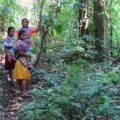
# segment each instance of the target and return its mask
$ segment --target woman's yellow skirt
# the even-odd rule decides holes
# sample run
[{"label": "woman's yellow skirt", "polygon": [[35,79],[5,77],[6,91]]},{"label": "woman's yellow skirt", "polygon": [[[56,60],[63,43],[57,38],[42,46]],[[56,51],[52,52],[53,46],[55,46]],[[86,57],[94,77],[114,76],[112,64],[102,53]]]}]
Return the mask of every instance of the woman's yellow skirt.
[{"label": "woman's yellow skirt", "polygon": [[15,69],[14,67],[13,75],[14,79],[19,80],[26,80],[30,79],[30,73],[29,69],[25,66],[18,60],[17,60],[15,64]]}]

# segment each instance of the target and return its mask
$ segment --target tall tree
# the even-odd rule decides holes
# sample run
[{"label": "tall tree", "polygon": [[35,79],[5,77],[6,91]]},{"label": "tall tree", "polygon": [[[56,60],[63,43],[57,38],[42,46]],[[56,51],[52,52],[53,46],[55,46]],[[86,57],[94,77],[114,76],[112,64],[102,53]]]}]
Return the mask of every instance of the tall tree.
[{"label": "tall tree", "polygon": [[79,3],[79,15],[78,19],[79,27],[79,34],[81,37],[81,39],[84,35],[89,33],[88,25],[89,21],[88,16],[88,1],[90,0],[81,0],[83,1],[80,0]]},{"label": "tall tree", "polygon": [[98,53],[96,57],[96,60],[99,61],[103,61],[105,58],[105,53],[104,49],[105,45],[104,47],[105,33],[105,22],[106,24],[105,19],[105,17],[103,15],[105,8],[104,0],[94,0],[94,20],[95,34],[95,44],[96,50]]}]

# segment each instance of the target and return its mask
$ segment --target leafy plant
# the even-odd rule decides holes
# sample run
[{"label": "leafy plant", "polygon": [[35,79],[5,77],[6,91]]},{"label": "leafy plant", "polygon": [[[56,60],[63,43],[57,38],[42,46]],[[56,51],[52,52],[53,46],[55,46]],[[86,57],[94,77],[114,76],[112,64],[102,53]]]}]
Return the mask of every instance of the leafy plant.
[{"label": "leafy plant", "polygon": [[[67,66],[67,73],[65,79],[60,82],[59,88],[56,86],[49,88],[45,88],[37,86],[33,89],[34,96],[34,100],[26,105],[18,112],[20,116],[24,116],[23,120],[29,120],[27,119],[38,120],[36,119],[43,120],[45,119],[50,120],[71,120],[75,119],[75,120],[79,119],[83,120],[92,119],[96,119],[100,118],[103,119],[116,120],[120,118],[120,116],[118,116],[118,111],[116,111],[117,106],[115,103],[114,105],[115,101],[112,97],[114,93],[114,95],[116,94],[117,95],[119,91],[117,87],[108,80],[100,68],[99,68],[99,65],[90,65],[90,63],[84,60],[77,60],[73,65]],[[54,84],[55,82],[54,77],[50,77],[47,73],[45,73],[46,77],[43,78],[51,82],[54,80]],[[106,74],[109,74],[110,69],[106,67]],[[98,69],[98,67],[100,71],[95,71]]]}]

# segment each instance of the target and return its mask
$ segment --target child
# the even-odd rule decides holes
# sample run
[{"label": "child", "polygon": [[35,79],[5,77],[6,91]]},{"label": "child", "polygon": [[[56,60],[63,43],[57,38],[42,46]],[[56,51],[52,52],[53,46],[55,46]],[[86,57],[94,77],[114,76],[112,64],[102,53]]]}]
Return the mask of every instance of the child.
[{"label": "child", "polygon": [[29,48],[25,41],[27,36],[27,32],[24,30],[20,30],[22,31],[19,31],[18,39],[14,44],[14,49],[16,58],[16,62],[15,66],[14,73],[13,72],[14,79],[18,80],[20,86],[21,94],[22,97],[27,97],[26,94],[26,83],[27,83],[26,81],[30,79],[30,73],[29,68],[30,70],[32,66],[31,63],[30,56],[27,54],[29,49]]},{"label": "child", "polygon": [[8,70],[8,73],[11,79],[13,86],[14,84],[13,75],[13,71],[15,64],[15,58],[14,53],[13,44],[15,41],[14,34],[15,36],[15,28],[11,26],[11,27],[8,28],[7,34],[8,34],[4,41],[5,53],[6,53],[5,60],[5,69]]}]

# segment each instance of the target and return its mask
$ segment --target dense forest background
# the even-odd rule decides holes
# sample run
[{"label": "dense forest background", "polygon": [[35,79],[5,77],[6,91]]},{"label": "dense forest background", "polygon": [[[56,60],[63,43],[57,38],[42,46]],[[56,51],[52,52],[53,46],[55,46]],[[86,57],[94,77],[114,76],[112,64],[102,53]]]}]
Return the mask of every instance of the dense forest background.
[{"label": "dense forest background", "polygon": [[[30,26],[35,26],[39,28],[39,33],[33,36],[33,40],[35,41],[35,45],[31,49],[31,53],[34,66],[35,66],[32,71],[32,78],[30,84],[29,92],[34,96],[32,100],[25,102],[19,110],[15,114],[15,119],[18,120],[120,120],[120,38],[120,6],[120,0],[0,0],[0,36],[1,42],[5,35],[8,26],[15,26],[17,30],[21,25],[21,19],[25,17],[29,19],[30,23]],[[2,46],[1,49],[2,52]]]}]

